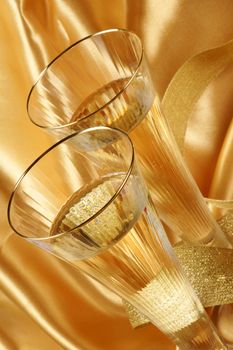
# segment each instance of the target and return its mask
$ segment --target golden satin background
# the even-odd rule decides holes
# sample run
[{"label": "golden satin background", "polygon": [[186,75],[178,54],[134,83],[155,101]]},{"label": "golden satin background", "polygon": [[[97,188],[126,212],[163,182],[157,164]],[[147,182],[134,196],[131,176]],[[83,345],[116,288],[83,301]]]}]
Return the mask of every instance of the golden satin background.
[{"label": "golden satin background", "polygon": [[[1,71],[0,80],[0,145],[1,208],[0,297],[0,350],[22,349],[26,350],[57,349],[82,350],[130,350],[149,349],[168,350],[175,348],[153,325],[135,331],[131,328],[119,298],[66,264],[30,245],[14,235],[7,225],[6,214],[7,202],[14,183],[30,162],[54,141],[42,131],[31,124],[26,115],[26,98],[31,86],[41,70],[58,53],[72,43],[93,32],[113,27],[123,27],[135,31],[143,41],[156,89],[161,99],[174,75],[191,57],[201,52],[224,44],[233,38],[233,2],[229,0],[209,0],[191,2],[187,0],[65,0],[42,0],[36,1],[5,0],[0,3],[0,37],[1,41],[0,67]],[[184,156],[203,194],[207,197],[222,199],[233,199],[232,161],[233,127],[232,123],[233,107],[233,64],[229,64],[203,92],[189,118],[185,137]],[[188,86],[184,86],[184,96]]]}]

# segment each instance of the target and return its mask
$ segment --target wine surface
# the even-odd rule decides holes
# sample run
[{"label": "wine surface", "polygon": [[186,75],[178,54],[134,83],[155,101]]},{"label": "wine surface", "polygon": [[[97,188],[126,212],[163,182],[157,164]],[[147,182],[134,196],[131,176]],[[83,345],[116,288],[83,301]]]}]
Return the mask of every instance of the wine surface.
[{"label": "wine surface", "polygon": [[105,125],[121,129],[128,132],[137,126],[146,114],[151,106],[153,100],[152,93],[148,93],[144,79],[141,75],[137,75],[128,87],[127,85],[130,79],[131,78],[126,78],[113,81],[91,94],[78,108],[71,118],[70,123],[77,121],[79,122],[70,127],[75,130],[101,125]]},{"label": "wine surface", "polygon": [[113,175],[94,182],[84,187],[79,191],[73,194],[60,210],[52,226],[50,235],[51,237],[62,232],[69,232],[71,233],[62,235],[54,239],[53,245],[56,250],[64,249],[64,252],[68,258],[84,259],[110,247],[125,235],[132,227],[140,215],[145,206],[145,187],[138,176],[130,175],[124,187],[114,199],[113,198],[125,178],[125,174],[113,174]]}]

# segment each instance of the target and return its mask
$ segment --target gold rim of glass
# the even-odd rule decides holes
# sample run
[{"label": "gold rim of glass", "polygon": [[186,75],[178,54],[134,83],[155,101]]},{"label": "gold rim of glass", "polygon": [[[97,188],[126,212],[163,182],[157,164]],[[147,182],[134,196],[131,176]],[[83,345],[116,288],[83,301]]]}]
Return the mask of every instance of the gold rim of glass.
[{"label": "gold rim of glass", "polygon": [[125,32],[130,34],[137,38],[139,43],[141,52],[136,69],[129,80],[117,94],[109,101],[103,105],[99,108],[85,116],[79,119],[79,122],[84,120],[104,109],[104,108],[110,104],[119,96],[124,92],[134,79],[141,65],[143,59],[144,51],[141,41],[137,34],[133,32],[126,29],[116,28],[112,28],[114,29],[109,29],[97,32],[89,35],[77,41],[69,46],[59,54],[43,69],[39,75],[38,79],[36,81],[33,85],[29,93],[27,98],[26,107],[29,118],[33,124],[39,127],[44,129],[51,130],[60,129],[72,126],[78,123],[76,121],[60,125],[54,126],[46,126],[35,122],[31,116],[30,111],[30,99],[32,95],[34,90],[37,86],[50,67],[61,57],[67,52],[82,42],[89,39],[93,37],[99,36],[108,33],[121,32]]},{"label": "gold rim of glass", "polygon": [[[123,131],[119,129],[105,126],[97,126],[91,128],[85,129],[81,131],[76,132],[62,139],[50,147],[34,160],[29,167],[25,170],[16,183],[11,194],[8,204],[7,213],[8,221],[10,226],[13,230],[16,233],[20,236],[28,240],[39,241],[44,241],[49,240],[53,238],[59,237],[65,234],[71,233],[73,230],[78,229],[85,225],[91,221],[104,211],[114,200],[118,195],[124,187],[128,180],[132,172],[133,167],[134,163],[135,157],[134,147],[132,141],[128,135]],[[40,237],[26,236],[17,230],[14,225],[11,218],[11,205],[18,188],[23,180],[33,167],[45,156],[56,147],[70,139],[78,135],[84,134],[96,130],[108,130],[116,132],[122,136],[122,135],[126,138],[131,150],[131,156],[128,169],[120,185],[114,194],[104,206],[100,209],[93,215],[79,225],[71,229],[57,234],[52,236]]]}]

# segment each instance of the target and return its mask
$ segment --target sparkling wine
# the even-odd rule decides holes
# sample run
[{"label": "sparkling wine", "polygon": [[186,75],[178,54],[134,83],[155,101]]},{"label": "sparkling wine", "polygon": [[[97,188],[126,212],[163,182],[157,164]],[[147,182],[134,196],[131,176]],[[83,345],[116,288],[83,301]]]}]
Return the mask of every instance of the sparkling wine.
[{"label": "sparkling wine", "polygon": [[[70,123],[72,123],[78,120],[78,123],[71,125],[72,129],[77,130],[99,125],[106,125],[118,128],[128,132],[137,126],[148,111],[150,107],[152,100],[151,94],[147,92],[146,83],[141,75],[138,75],[136,79],[135,78],[128,87],[129,78],[115,80],[99,89],[85,99],[71,118]],[[103,105],[107,105],[104,109],[100,109]],[[123,89],[127,86],[127,91]],[[86,119],[85,115],[89,115]],[[115,95],[118,98],[114,99]]]},{"label": "sparkling wine", "polygon": [[[73,257],[76,259],[85,259],[94,255],[98,254],[103,250],[107,249],[123,237],[133,226],[137,220],[145,206],[145,188],[139,177],[131,175],[126,183],[124,188],[112,202],[106,207],[106,205],[113,197],[122,183],[124,174],[115,174],[110,177],[105,177],[83,188],[76,193],[74,193],[61,209],[53,223],[51,230],[51,236],[60,232],[66,232],[72,230],[71,235],[63,235],[55,239],[53,243],[53,248],[58,254],[61,249],[61,255],[65,254],[69,260]],[[94,218],[98,212],[97,219]],[[89,218],[93,218],[92,220],[88,221]],[[131,190],[135,187],[135,191]],[[104,212],[100,213],[101,209]],[[79,229],[80,224],[83,224]]]},{"label": "sparkling wine", "polygon": [[[112,176],[93,183],[73,195],[61,209],[52,226],[51,233],[51,249],[58,255],[84,271],[104,284],[137,307],[143,310],[153,323],[184,349],[223,349],[218,338],[212,339],[214,331],[209,324],[202,306],[177,268],[176,261],[159,220],[147,195],[145,187],[138,176],[131,175],[126,183],[124,192],[119,192],[118,196],[107,207],[106,205],[122,183],[123,174],[114,174]],[[57,237],[53,237],[57,232],[71,231]]]},{"label": "sparkling wine", "polygon": [[[139,75],[125,88],[130,79],[128,78],[114,81],[94,93],[85,100],[79,107],[72,117],[71,122],[78,120],[78,123],[72,126],[73,129],[81,129],[97,125],[107,125],[122,129],[130,134],[141,162],[143,174],[147,181],[161,218],[176,234],[181,239],[197,244],[201,244],[225,247],[229,247],[229,243],[213,219],[199,190],[190,173],[185,165],[169,127],[159,108],[159,104],[157,100],[152,101],[152,94],[145,89],[147,85],[142,77]],[[106,107],[96,111],[106,103]],[[116,96],[118,97],[110,103],[109,103]],[[89,115],[86,119],[83,115]]]}]

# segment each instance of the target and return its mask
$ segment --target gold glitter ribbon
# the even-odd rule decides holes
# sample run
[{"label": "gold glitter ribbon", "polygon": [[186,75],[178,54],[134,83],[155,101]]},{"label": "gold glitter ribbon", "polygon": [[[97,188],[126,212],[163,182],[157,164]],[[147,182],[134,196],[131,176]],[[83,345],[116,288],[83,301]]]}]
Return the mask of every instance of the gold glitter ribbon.
[{"label": "gold glitter ribbon", "polygon": [[174,76],[167,88],[162,101],[162,105],[163,111],[172,129],[181,152],[183,151],[183,147],[185,135],[189,118],[194,107],[206,88],[233,60],[233,40],[232,40],[222,46],[201,52],[184,63]]},{"label": "gold glitter ribbon", "polygon": [[233,240],[233,210],[231,210],[227,212],[228,213],[224,215],[218,220],[217,220],[219,225],[221,228],[226,234],[228,236]]},{"label": "gold glitter ribbon", "polygon": [[[194,289],[205,307],[233,303],[233,250],[229,249],[209,247],[197,247],[186,245],[180,245],[173,248],[182,266],[185,273]],[[135,328],[148,324],[149,320],[141,314],[135,309],[135,308],[123,301],[123,303],[131,324]]]},{"label": "gold glitter ribbon", "polygon": [[[163,111],[172,129],[181,152],[183,151],[184,140],[189,117],[195,105],[206,88],[229,64],[233,62],[233,40],[232,40],[223,45],[200,53],[188,60],[177,72],[171,81],[166,91],[162,101]],[[189,280],[196,292],[205,307],[233,303],[233,250],[220,248],[206,247],[196,247],[188,245],[180,245],[173,248]],[[228,209],[228,212],[217,221],[222,229],[228,236],[233,237],[233,200],[219,200],[206,198],[207,203],[223,209]],[[123,303],[131,324],[135,328],[148,324],[149,320],[142,315],[137,310],[124,301]]]}]

